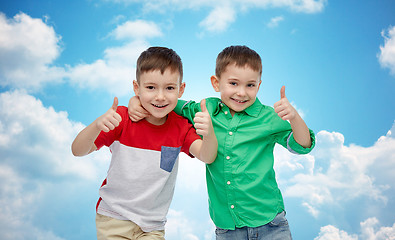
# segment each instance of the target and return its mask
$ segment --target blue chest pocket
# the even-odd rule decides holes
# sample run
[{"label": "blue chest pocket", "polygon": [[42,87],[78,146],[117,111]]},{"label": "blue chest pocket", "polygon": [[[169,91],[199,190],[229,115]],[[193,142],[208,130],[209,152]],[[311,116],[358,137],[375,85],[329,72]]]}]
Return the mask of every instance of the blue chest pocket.
[{"label": "blue chest pocket", "polygon": [[174,147],[170,147],[162,146],[161,149],[161,155],[160,168],[168,172],[171,172],[177,159],[181,149],[181,147],[176,148]]}]

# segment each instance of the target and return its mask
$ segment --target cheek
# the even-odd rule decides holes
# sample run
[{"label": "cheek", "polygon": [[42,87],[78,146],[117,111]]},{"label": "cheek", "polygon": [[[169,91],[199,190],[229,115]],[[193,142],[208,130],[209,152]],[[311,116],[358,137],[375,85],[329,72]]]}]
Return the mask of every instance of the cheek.
[{"label": "cheek", "polygon": [[172,93],[167,96],[168,99],[172,101],[177,101],[179,97],[180,93],[177,91],[173,93]]},{"label": "cheek", "polygon": [[225,87],[221,89],[221,95],[228,96],[233,95],[235,91],[230,87]]}]

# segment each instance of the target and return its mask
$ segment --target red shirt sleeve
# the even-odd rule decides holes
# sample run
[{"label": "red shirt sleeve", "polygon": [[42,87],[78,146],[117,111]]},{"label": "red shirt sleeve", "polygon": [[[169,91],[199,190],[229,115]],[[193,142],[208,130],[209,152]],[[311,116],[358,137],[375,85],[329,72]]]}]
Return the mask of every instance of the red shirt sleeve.
[{"label": "red shirt sleeve", "polygon": [[197,140],[201,140],[201,137],[196,133],[196,129],[193,126],[193,125],[188,122],[187,119],[184,119],[186,123],[185,125],[187,130],[186,132],[184,142],[181,151],[189,155],[190,157],[194,157],[189,151],[190,147],[193,142]]},{"label": "red shirt sleeve", "polygon": [[124,121],[124,119],[128,120],[127,108],[123,106],[118,106],[117,111],[117,113],[121,115],[122,120],[119,125],[119,126],[115,128],[115,129],[108,132],[101,131],[99,135],[96,139],[94,143],[96,146],[98,151],[101,147],[105,146],[109,147],[114,141],[119,140],[119,138],[122,132],[123,126],[126,121]]}]

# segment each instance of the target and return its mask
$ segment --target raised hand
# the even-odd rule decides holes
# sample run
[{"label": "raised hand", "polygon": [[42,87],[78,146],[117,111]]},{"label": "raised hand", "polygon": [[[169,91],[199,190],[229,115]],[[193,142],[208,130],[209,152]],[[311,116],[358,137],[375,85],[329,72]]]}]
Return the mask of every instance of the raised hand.
[{"label": "raised hand", "polygon": [[274,109],[278,116],[284,120],[293,120],[298,114],[294,107],[291,105],[286,97],[285,92],[285,86],[282,86],[281,90],[280,91],[280,101],[276,102],[274,105]]},{"label": "raised hand", "polygon": [[210,134],[214,134],[213,126],[212,123],[211,118],[207,110],[206,104],[206,100],[204,99],[200,102],[202,111],[195,114],[195,118],[193,119],[195,123],[194,125],[196,129],[196,133],[202,136],[204,137],[202,138],[209,136]]},{"label": "raised hand", "polygon": [[119,124],[122,120],[121,116],[116,112],[118,105],[118,98],[114,96],[114,100],[113,104],[109,110],[104,114],[97,119],[96,120],[96,127],[100,130],[106,132],[108,132],[118,126]]}]

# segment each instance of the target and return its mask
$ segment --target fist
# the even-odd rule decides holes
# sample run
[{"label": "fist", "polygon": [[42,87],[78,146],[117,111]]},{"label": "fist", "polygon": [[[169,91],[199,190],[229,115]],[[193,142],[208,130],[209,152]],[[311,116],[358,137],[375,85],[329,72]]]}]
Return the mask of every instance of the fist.
[{"label": "fist", "polygon": [[286,97],[285,92],[285,86],[282,86],[281,90],[280,91],[280,101],[276,102],[274,105],[274,109],[278,116],[284,120],[292,120],[296,117],[297,113],[293,106],[291,105]]},{"label": "fist", "polygon": [[115,96],[114,101],[112,107],[104,114],[96,120],[96,125],[98,129],[102,131],[107,132],[116,128],[122,120],[121,116],[116,112],[118,105],[118,98],[116,97]]},{"label": "fist", "polygon": [[194,126],[196,129],[196,133],[204,137],[209,136],[207,135],[213,134],[214,130],[213,129],[211,118],[207,110],[206,105],[206,101],[204,98],[201,102],[201,106],[202,112],[200,112],[196,113],[195,118],[193,119],[195,123]]}]

